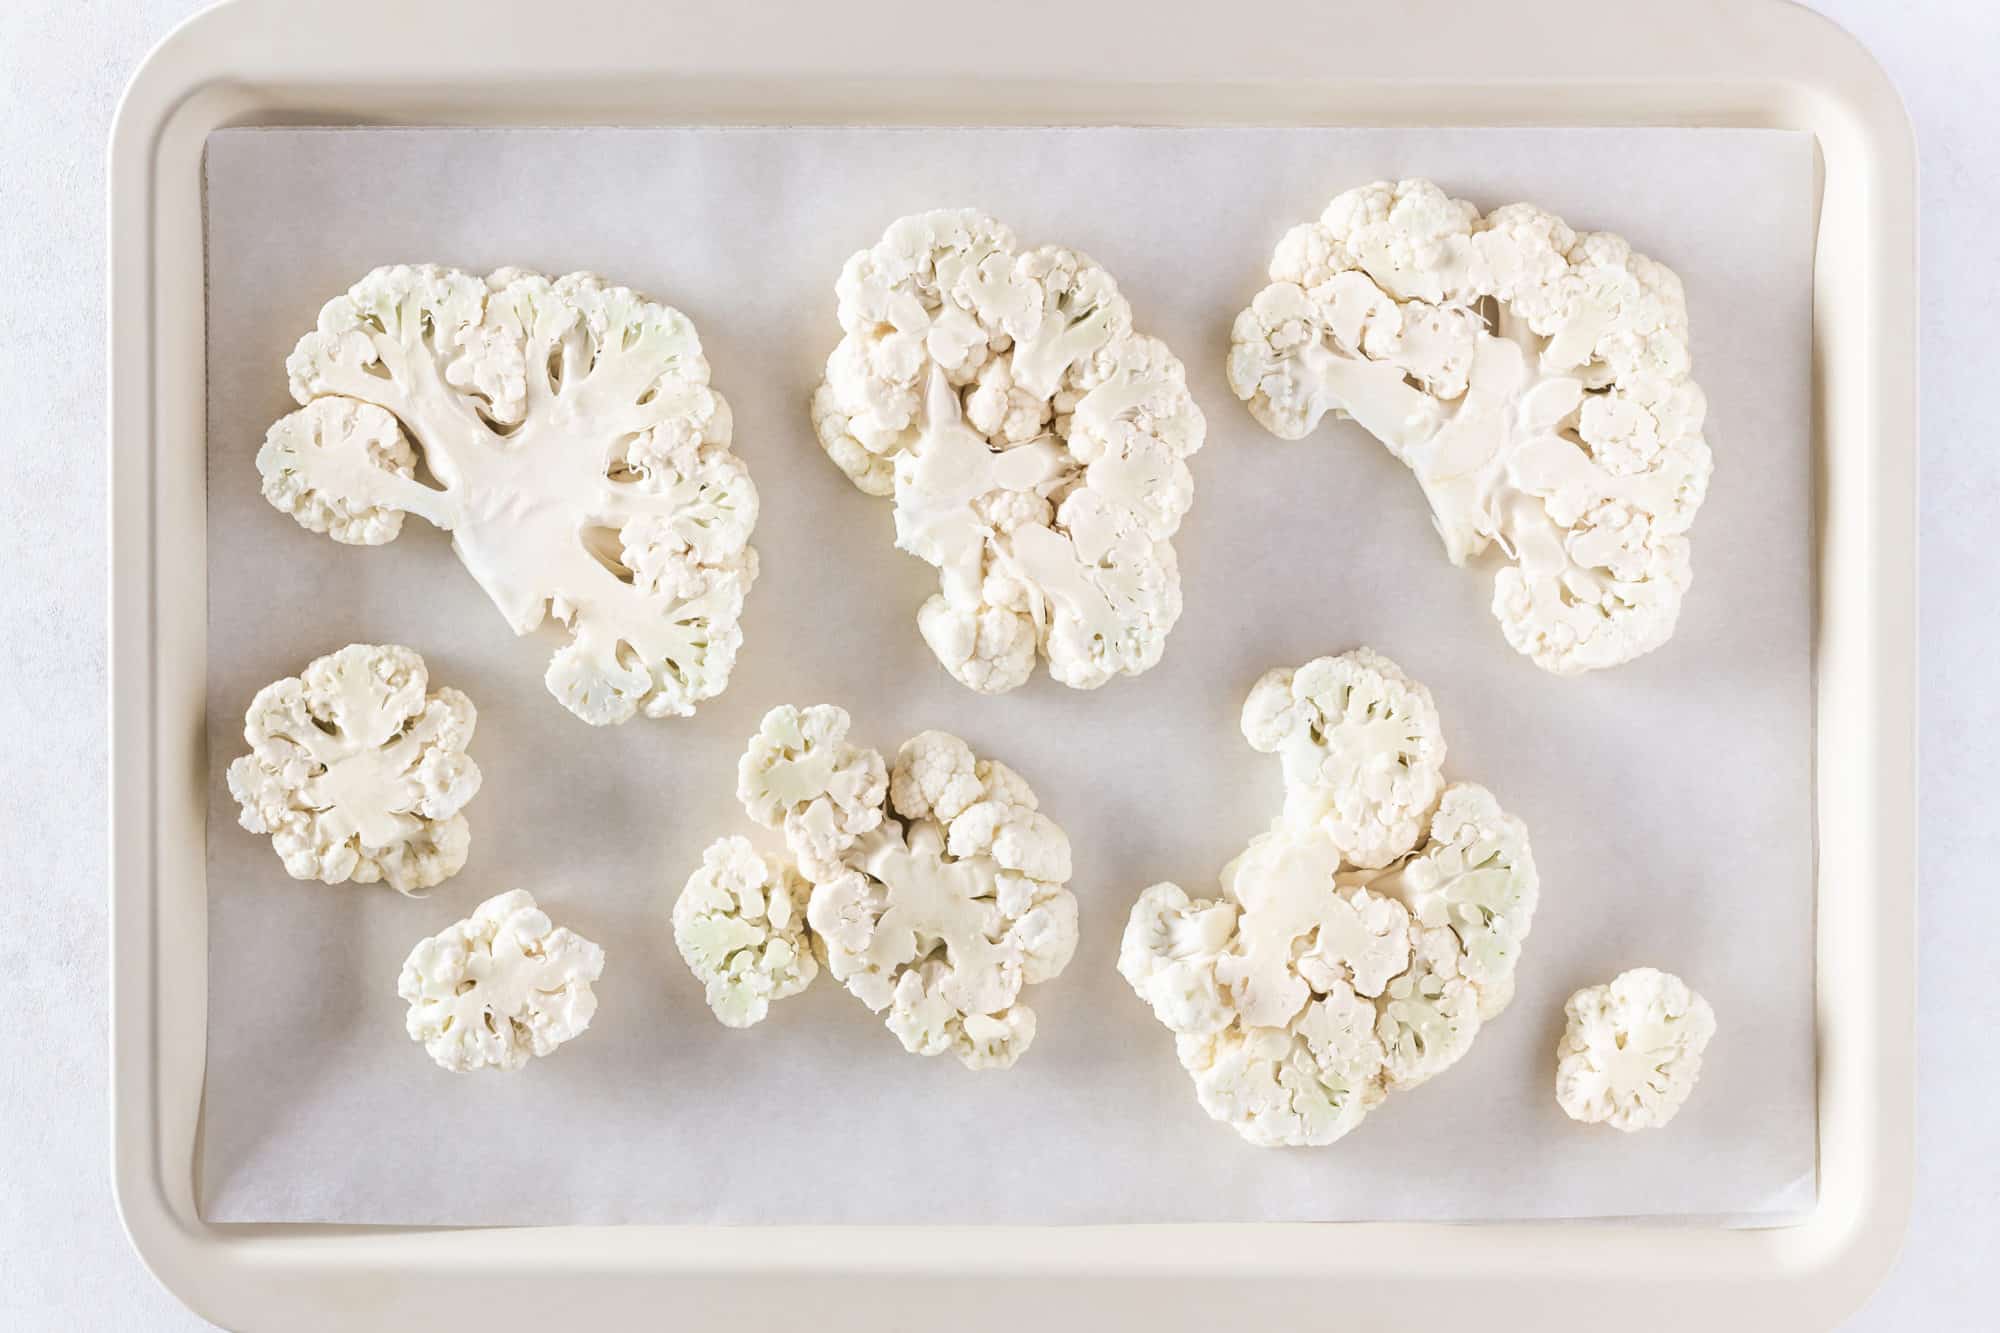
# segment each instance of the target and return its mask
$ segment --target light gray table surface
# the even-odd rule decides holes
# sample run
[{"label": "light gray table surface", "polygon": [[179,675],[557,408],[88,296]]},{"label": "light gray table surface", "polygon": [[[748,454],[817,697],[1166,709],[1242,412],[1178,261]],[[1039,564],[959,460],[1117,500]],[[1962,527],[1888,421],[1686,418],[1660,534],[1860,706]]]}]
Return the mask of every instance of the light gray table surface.
[{"label": "light gray table surface", "polygon": [[[170,1330],[208,1328],[154,1284],[129,1248],[113,1211],[108,1172],[104,798],[104,144],[117,94],[144,51],[199,5],[196,0],[8,0],[0,10],[0,280],[0,571],[0,731],[10,753],[0,783],[0,861],[14,867],[0,893],[0,959],[12,1010],[0,1036],[0,1325],[8,1330]],[[1986,1270],[2000,1246],[2000,1162],[1991,1108],[2000,1098],[2000,1067],[1982,1054],[1995,1009],[1989,971],[2000,911],[1979,851],[1996,826],[1982,794],[2000,760],[2000,707],[1992,696],[1995,598],[2000,598],[2000,467],[1981,405],[2000,371],[1995,309],[2000,253],[1989,234],[2000,211],[2000,151],[1990,129],[2000,118],[2000,8],[1985,0],[1814,0],[1817,7],[1865,40],[1902,90],[1921,140],[1923,252],[1922,937],[1918,1177],[1914,1220],[1897,1270],[1847,1329],[1955,1333],[1996,1327]]]}]

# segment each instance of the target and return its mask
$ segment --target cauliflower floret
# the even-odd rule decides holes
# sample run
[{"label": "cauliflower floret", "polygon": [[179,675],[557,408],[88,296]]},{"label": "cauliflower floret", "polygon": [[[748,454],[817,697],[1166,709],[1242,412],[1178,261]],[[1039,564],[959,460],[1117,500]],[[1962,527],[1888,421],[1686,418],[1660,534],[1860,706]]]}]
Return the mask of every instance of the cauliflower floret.
[{"label": "cauliflower floret", "polygon": [[851,719],[839,706],[817,705],[804,710],[786,704],[767,713],[738,765],[738,796],[751,818],[766,828],[783,828],[787,844],[805,876],[816,882],[839,875],[843,856],[859,838],[882,822],[882,804],[888,789],[887,768],[879,752],[846,741]]},{"label": "cauliflower floret", "polygon": [[1432,508],[1449,559],[1462,565],[1496,548],[1510,563],[1497,569],[1493,609],[1511,645],[1550,671],[1564,674],[1618,665],[1668,640],[1691,577],[1684,536],[1706,494],[1713,459],[1701,433],[1706,400],[1689,376],[1687,311],[1679,277],[1608,232],[1577,236],[1558,218],[1526,205],[1508,205],[1485,217],[1426,181],[1368,185],[1336,197],[1319,223],[1293,229],[1278,245],[1267,286],[1235,321],[1228,367],[1231,386],[1261,424],[1282,439],[1302,439],[1328,414],[1354,419],[1414,472]]},{"label": "cauliflower floret", "polygon": [[527,891],[515,890],[487,900],[470,917],[419,943],[404,963],[398,984],[399,995],[409,1004],[407,1030],[442,1068],[455,1072],[485,1069],[519,1070],[534,1056],[545,1056],[586,1029],[597,1007],[592,985],[603,973],[604,950],[566,928],[555,928]]},{"label": "cauliflower floret", "polygon": [[[686,316],[586,273],[551,279],[512,268],[484,278],[433,266],[377,268],[328,305],[286,364],[300,409],[273,425],[258,458],[265,496],[307,528],[356,545],[388,542],[411,512],[452,533],[453,550],[518,635],[554,618],[571,638],[553,655],[544,681],[564,706],[593,725],[683,715],[725,688],[741,641],[739,618],[759,567],[748,542],[758,514],[757,492],[729,447],[733,424]],[[415,479],[419,449],[437,487]]]},{"label": "cauliflower floret", "polygon": [[[1390,1091],[1414,1087],[1454,1064],[1512,996],[1514,969],[1537,903],[1538,883],[1525,828],[1482,787],[1456,784],[1439,794],[1444,743],[1430,694],[1387,660],[1364,649],[1265,676],[1245,704],[1242,730],[1256,748],[1284,756],[1288,791],[1285,814],[1222,871],[1220,897],[1196,900],[1172,882],[1148,888],[1131,911],[1121,944],[1119,973],[1177,1039],[1177,1049],[1208,1112],[1259,1145],[1329,1143],[1349,1132]],[[1329,789],[1360,793],[1343,805]]]},{"label": "cauliflower floret", "polygon": [[1275,1028],[1234,1025],[1209,1035],[1186,1034],[1176,1037],[1177,1054],[1194,1081],[1199,1102],[1213,1119],[1232,1125],[1244,1139],[1258,1146],[1324,1146],[1345,1137],[1382,1099],[1383,1049],[1374,1031],[1375,1009],[1343,985],[1309,1004],[1291,1025]]},{"label": "cauliflower floret", "polygon": [[897,819],[884,820],[849,849],[839,873],[816,880],[806,914],[831,974],[884,1019],[909,1051],[926,1055],[952,1051],[969,1068],[1006,1068],[1027,1048],[1035,1032],[1033,1012],[1019,999],[1022,986],[1057,976],[1077,947],[1077,905],[1064,883],[1070,875],[1070,849],[1064,832],[1041,812],[1025,780],[1002,764],[978,759],[961,739],[927,731],[901,748],[889,783]]},{"label": "cauliflower floret", "polygon": [[1450,927],[1464,950],[1459,967],[1465,977],[1481,989],[1481,1018],[1496,1017],[1506,996],[1485,997],[1512,974],[1538,902],[1539,880],[1523,823],[1504,813],[1488,789],[1474,784],[1456,784],[1447,789],[1432,820],[1428,845],[1399,866],[1396,881],[1413,917],[1425,927]]},{"label": "cauliflower floret", "polygon": [[705,987],[707,1002],[719,1021],[732,1028],[746,1028],[764,1020],[772,1002],[804,991],[818,973],[804,916],[811,887],[792,867],[760,857],[750,843],[741,837],[724,837],[710,846],[674,904],[672,918],[675,941],[684,961]]},{"label": "cauliflower floret", "polygon": [[1236,935],[1240,908],[1233,902],[1191,898],[1180,886],[1167,881],[1150,887],[1133,907],[1121,943],[1118,970],[1139,997],[1149,1005],[1160,1022],[1177,1034],[1210,1035],[1234,1022],[1234,1007],[1218,975],[1218,962]]},{"label": "cauliflower floret", "polygon": [[1365,647],[1336,657],[1321,657],[1295,670],[1278,669],[1265,673],[1248,695],[1242,713],[1242,731],[1255,750],[1281,756],[1287,792],[1286,821],[1294,826],[1322,826],[1351,865],[1381,867],[1410,849],[1443,789],[1442,766],[1446,751],[1434,703],[1427,688],[1410,680],[1395,663]]},{"label": "cauliflower floret", "polygon": [[421,657],[407,647],[354,644],[312,662],[300,676],[285,678],[259,691],[246,714],[244,735],[253,752],[235,759],[226,773],[229,790],[241,806],[240,824],[251,833],[268,834],[290,876],[329,883],[385,881],[405,895],[416,895],[459,872],[469,852],[469,827],[462,811],[479,790],[481,774],[466,751],[476,724],[476,711],[466,695],[449,688],[426,694],[429,673]]},{"label": "cauliflower floret", "polygon": [[828,456],[866,493],[894,496],[898,546],[939,569],[939,590],[918,612],[921,636],[953,677],[978,692],[1002,693],[1026,682],[1039,652],[1062,683],[1089,689],[1156,664],[1181,608],[1178,568],[1169,542],[1193,498],[1186,458],[1202,445],[1206,424],[1187,389],[1182,366],[1159,341],[1133,334],[1128,305],[1105,270],[1073,251],[1050,247],[1019,253],[1008,229],[974,212],[937,212],[900,219],[877,245],[850,258],[837,287],[844,338],[831,355],[810,412]]},{"label": "cauliflower floret", "polygon": [[1716,1029],[1711,1006],[1676,976],[1648,967],[1624,972],[1609,983],[1577,991],[1566,1003],[1567,1026],[1557,1052],[1556,1096],[1568,1116],[1587,1123],[1607,1123],[1624,1132],[1663,1127],[1674,1118],[1698,1079],[1703,1053]]}]

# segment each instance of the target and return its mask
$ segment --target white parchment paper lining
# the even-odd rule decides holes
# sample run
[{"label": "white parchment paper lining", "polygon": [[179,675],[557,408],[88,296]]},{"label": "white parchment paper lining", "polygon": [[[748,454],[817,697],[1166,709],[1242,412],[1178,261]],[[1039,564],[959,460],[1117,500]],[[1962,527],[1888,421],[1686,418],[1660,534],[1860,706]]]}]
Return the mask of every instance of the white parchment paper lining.
[{"label": "white parchment paper lining", "polygon": [[[1815,1157],[1808,396],[1812,157],[1806,136],[1756,131],[924,130],[238,131],[209,141],[209,1031],[201,1201],[210,1220],[434,1224],[686,1222],[1002,1223],[1699,1216],[1768,1222],[1811,1206]],[[764,500],[745,648],[730,691],[691,720],[593,731],[563,712],[540,683],[553,638],[515,639],[434,530],[413,519],[391,547],[353,550],[305,532],[260,500],[253,457],[267,425],[290,407],[282,361],[323,302],[375,264],[400,261],[598,271],[684,309],[696,321]],[[1488,613],[1491,577],[1447,564],[1411,477],[1350,422],[1286,446],[1253,425],[1221,373],[1231,319],[1257,289],[1276,239],[1350,184],[1421,173],[1486,207],[1522,198],[1627,238],[1685,278],[1718,473],[1694,532],[1697,578],[1675,641],[1634,666],[1571,681],[1547,676],[1507,648]],[[890,506],[854,491],[815,446],[804,402],[837,335],[831,287],[843,261],[901,213],[962,203],[985,207],[1024,239],[1083,248],[1115,273],[1143,329],[1173,346],[1211,423],[1192,512],[1178,540],[1188,608],[1157,670],[1086,694],[1037,680],[1008,697],[975,697],[938,669],[913,627],[933,572],[892,549]],[[1487,783],[1530,826],[1544,889],[1513,1007],[1448,1075],[1391,1102],[1329,1150],[1259,1151],[1204,1116],[1162,1030],[1114,973],[1118,937],[1132,897],[1163,877],[1200,891],[1278,808],[1278,767],[1239,739],[1237,709],[1260,671],[1368,643],[1434,689],[1450,746],[1449,775]],[[762,712],[780,702],[840,702],[885,752],[922,727],[947,727],[1024,773],[1074,841],[1083,944],[1065,976],[1032,992],[1041,1032],[1015,1071],[983,1075],[910,1055],[829,977],[749,1034],[719,1027],[671,945],[667,910],[710,839],[755,831],[733,801],[734,760]],[[240,831],[222,779],[253,691],[348,641],[403,641],[480,706],[471,862],[429,898],[289,881],[265,840]],[[592,1031],[520,1075],[449,1076],[406,1039],[394,981],[411,944],[514,886],[609,951]],[[1714,1002],[1720,1025],[1699,1090],[1669,1131],[1632,1136],[1568,1123],[1552,1098],[1553,1053],[1568,992],[1642,963],[1678,971]]]}]

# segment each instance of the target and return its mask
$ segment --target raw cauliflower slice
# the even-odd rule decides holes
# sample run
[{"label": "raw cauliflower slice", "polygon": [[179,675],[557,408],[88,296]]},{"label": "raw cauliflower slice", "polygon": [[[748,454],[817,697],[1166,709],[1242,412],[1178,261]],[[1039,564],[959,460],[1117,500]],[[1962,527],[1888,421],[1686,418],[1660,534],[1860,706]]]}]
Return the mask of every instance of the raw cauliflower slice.
[{"label": "raw cauliflower slice", "polygon": [[1135,675],[1156,664],[1183,605],[1172,539],[1193,498],[1187,459],[1203,445],[1206,423],[1186,387],[1184,367],[1163,343],[1132,331],[1130,307],[1107,272],[1079,253],[1050,246],[1022,252],[1007,227],[974,211],[942,211],[900,218],[874,246],[851,257],[836,286],[843,337],[810,404],[816,432],[829,457],[867,494],[894,498],[897,546],[939,569],[939,590],[917,613],[921,637],[956,680],[981,693],[1002,693],[1026,683],[1040,654],[1057,680],[1076,688],[1097,688],[1118,674]]},{"label": "raw cauliflower slice", "polygon": [[784,704],[767,712],[738,765],[738,797],[751,818],[764,827],[783,830],[788,845],[806,879],[820,881],[839,874],[843,857],[859,838],[880,824],[889,779],[880,752],[848,743],[849,715],[836,705],[817,705],[803,709]]},{"label": "raw cauliflower slice", "polygon": [[1416,842],[1440,795],[1446,749],[1435,705],[1427,688],[1409,679],[1395,663],[1365,647],[1338,656],[1318,658],[1298,668],[1269,670],[1254,686],[1242,707],[1242,731],[1255,750],[1280,756],[1287,790],[1286,820],[1294,826],[1322,826],[1351,865],[1379,868],[1404,854]]},{"label": "raw cauliflower slice", "polygon": [[746,839],[728,836],[710,845],[671,910],[674,938],[682,958],[705,987],[707,1003],[719,1021],[732,1028],[747,1028],[765,1019],[771,1003],[804,991],[818,973],[804,914],[811,886],[789,865],[760,857]]},{"label": "raw cauliflower slice", "polygon": [[901,747],[889,783],[895,818],[884,820],[848,850],[840,873],[815,882],[806,914],[830,972],[884,1020],[910,1052],[929,1055],[951,1051],[969,1068],[1006,1068],[1026,1050],[1035,1033],[1034,1014],[1020,998],[1024,986],[1056,977],[1070,961],[1077,943],[1077,903],[1065,884],[1071,872],[1070,848],[1064,831],[1036,808],[1034,793],[1018,775],[998,762],[978,759],[962,739],[927,731]]},{"label": "raw cauliflower slice", "polygon": [[1545,211],[1514,203],[1485,216],[1426,180],[1360,186],[1335,198],[1319,221],[1292,229],[1276,248],[1268,285],[1236,320],[1227,370],[1232,387],[1259,422],[1281,439],[1303,439],[1328,415],[1353,418],[1417,475],[1449,558],[1460,566],[1498,548],[1492,608],[1510,645],[1550,671],[1566,674],[1621,664],[1662,645],[1671,635],[1692,576],[1687,533],[1709,487],[1713,458],[1702,432],[1707,403],[1690,375],[1687,306],[1679,277],[1611,233],[1579,234]]},{"label": "raw cauliflower slice", "polygon": [[[287,362],[292,393],[303,407],[273,424],[257,459],[267,500],[308,529],[354,545],[388,543],[410,512],[449,532],[461,562],[519,635],[553,617],[570,635],[552,657],[544,682],[565,708],[594,725],[686,714],[725,688],[741,641],[740,615],[759,566],[749,540],[758,512],[758,493],[731,447],[731,411],[712,387],[695,328],[683,314],[585,273],[555,279],[507,268],[484,278],[434,265],[377,268],[327,305]],[[418,451],[435,485],[415,476]]]},{"label": "raw cauliflower slice", "polygon": [[1374,1029],[1375,1008],[1341,984],[1311,1003],[1286,1027],[1252,1027],[1239,1022],[1211,1035],[1186,1034],[1176,1037],[1177,1056],[1194,1081],[1199,1103],[1213,1119],[1233,1126],[1244,1139],[1258,1146],[1324,1146],[1346,1136],[1382,1099],[1383,1049]]},{"label": "raw cauliflower slice", "polygon": [[1243,729],[1256,748],[1284,756],[1287,780],[1286,813],[1222,871],[1219,897],[1198,900],[1173,883],[1154,884],[1134,904],[1120,945],[1119,972],[1170,1032],[1204,1109],[1256,1145],[1324,1145],[1352,1131],[1390,1092],[1415,1087],[1456,1063],[1513,994],[1514,970],[1538,900],[1538,882],[1526,831],[1484,788],[1464,783],[1439,791],[1444,743],[1430,695],[1387,660],[1364,650],[1265,675],[1245,703]]},{"label": "raw cauliflower slice", "polygon": [[226,773],[228,789],[241,806],[239,823],[251,833],[268,834],[289,875],[328,883],[385,881],[404,895],[417,895],[457,873],[468,858],[470,833],[463,809],[480,790],[481,772],[466,751],[476,726],[476,709],[464,693],[447,688],[427,693],[428,673],[422,657],[404,646],[353,644],[311,662],[300,676],[284,678],[258,691],[245,716],[244,735],[252,752],[233,761]]},{"label": "raw cauliflower slice", "polygon": [[407,1030],[441,1068],[458,1073],[487,1068],[518,1071],[534,1056],[545,1056],[587,1028],[597,1008],[592,985],[603,973],[604,950],[566,928],[556,928],[527,891],[514,890],[482,902],[472,916],[417,944],[402,967],[397,990],[409,1006]]},{"label": "raw cauliflower slice", "polygon": [[1566,1003],[1567,1025],[1557,1051],[1556,1096],[1563,1109],[1572,1119],[1589,1123],[1607,1123],[1624,1132],[1663,1127],[1673,1119],[1692,1090],[1700,1072],[1702,1055],[1716,1029],[1712,1007],[1676,976],[1648,967],[1623,972],[1609,983],[1576,991]]}]

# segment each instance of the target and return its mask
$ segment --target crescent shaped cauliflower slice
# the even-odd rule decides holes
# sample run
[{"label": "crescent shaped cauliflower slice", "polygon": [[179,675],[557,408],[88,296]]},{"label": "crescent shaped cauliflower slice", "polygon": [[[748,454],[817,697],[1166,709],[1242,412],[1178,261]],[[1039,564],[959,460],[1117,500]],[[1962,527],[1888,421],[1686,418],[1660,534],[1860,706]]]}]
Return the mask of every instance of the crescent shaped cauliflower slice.
[{"label": "crescent shaped cauliflower slice", "polygon": [[252,752],[233,761],[226,774],[229,791],[241,805],[240,824],[251,833],[267,834],[290,876],[329,883],[385,881],[404,895],[417,895],[459,872],[469,853],[469,825],[461,812],[480,789],[481,773],[466,751],[476,726],[476,710],[465,694],[449,688],[427,693],[428,672],[421,656],[404,646],[353,644],[311,662],[300,676],[284,678],[258,691],[245,716],[244,735]]},{"label": "crescent shaped cauliflower slice", "polygon": [[815,882],[806,914],[831,974],[884,1019],[908,1051],[929,1056],[951,1051],[969,1068],[1006,1068],[1027,1049],[1035,1033],[1034,1012],[1020,999],[1023,986],[1054,978],[1068,964],[1077,944],[1077,903],[1065,884],[1072,870],[1069,843],[1061,828],[1038,811],[1035,795],[1020,776],[998,762],[978,759],[962,739],[927,731],[902,746],[889,781],[895,818],[884,820],[848,850],[840,873]]},{"label": "crescent shaped cauliflower slice", "polygon": [[1089,689],[1156,665],[1181,610],[1180,574],[1170,541],[1193,499],[1187,459],[1203,445],[1206,424],[1186,387],[1184,368],[1162,342],[1132,332],[1130,307],[1107,271],[1077,252],[1049,246],[1022,252],[1007,227],[974,211],[939,211],[899,219],[874,246],[851,257],[836,286],[843,339],[830,356],[810,411],[823,449],[860,490],[894,500],[897,546],[939,569],[939,590],[918,612],[919,632],[947,671],[981,693],[1002,693],[1026,683],[1040,654],[1056,680]]},{"label": "crescent shaped cauliflower slice", "polygon": [[710,846],[674,904],[672,918],[675,942],[684,961],[705,987],[707,1003],[719,1021],[731,1028],[747,1028],[765,1019],[771,1003],[804,991],[818,973],[804,914],[811,886],[791,866],[761,858],[749,842],[741,837],[724,837]]},{"label": "crescent shaped cauliflower slice", "polygon": [[783,830],[787,844],[807,879],[819,881],[839,874],[842,858],[860,837],[880,825],[889,779],[880,752],[848,743],[849,715],[836,705],[817,705],[802,710],[787,704],[768,711],[738,765],[738,797],[751,818],[764,827]]},{"label": "crescent shaped cauliflower slice", "polygon": [[[1119,972],[1170,1031],[1204,1108],[1255,1145],[1324,1145],[1349,1133],[1389,1092],[1417,1086],[1457,1062],[1512,995],[1514,969],[1538,902],[1538,883],[1526,831],[1483,787],[1460,783],[1437,793],[1444,746],[1429,693],[1366,649],[1291,672],[1268,672],[1244,709],[1244,731],[1257,748],[1285,756],[1288,781],[1287,812],[1222,871],[1220,896],[1198,900],[1173,883],[1154,884],[1134,904],[1121,944]],[[1370,796],[1347,803],[1345,820],[1331,816],[1333,796],[1300,800],[1298,787],[1317,788],[1329,775]]]},{"label": "crescent shaped cauliflower slice", "polygon": [[1416,474],[1450,559],[1459,566],[1497,549],[1493,610],[1510,645],[1549,671],[1566,674],[1619,665],[1667,642],[1692,577],[1687,533],[1709,487],[1713,456],[1702,434],[1707,402],[1690,374],[1686,301],[1679,277],[1611,233],[1576,233],[1559,218],[1526,204],[1507,205],[1487,215],[1424,180],[1360,186],[1333,199],[1320,220],[1292,229],[1276,248],[1268,285],[1236,320],[1227,370],[1232,387],[1259,422],[1281,439],[1303,439],[1327,416],[1353,418]]},{"label": "crescent shaped cauliflower slice", "polygon": [[1395,663],[1365,647],[1338,656],[1318,658],[1299,668],[1268,671],[1250,691],[1242,712],[1242,731],[1255,750],[1280,756],[1287,790],[1286,820],[1294,825],[1323,827],[1352,866],[1382,867],[1414,845],[1443,788],[1442,769],[1446,751],[1436,708],[1428,690],[1405,675]]},{"label": "crescent shaped cauliflower slice", "polygon": [[1609,983],[1576,991],[1566,1003],[1567,1026],[1557,1050],[1556,1095],[1563,1110],[1573,1119],[1588,1123],[1607,1123],[1624,1132],[1663,1127],[1675,1117],[1699,1077],[1702,1055],[1716,1029],[1712,1007],[1676,976],[1648,967],[1623,972]]},{"label": "crescent shaped cauliflower slice", "polygon": [[519,1070],[534,1056],[545,1056],[586,1029],[597,1008],[592,985],[602,975],[604,950],[566,928],[556,928],[527,891],[515,890],[487,900],[468,918],[417,944],[402,967],[397,992],[408,1004],[407,1030],[441,1068],[458,1073],[482,1069]]},{"label": "crescent shaped cauliflower slice", "polygon": [[[461,562],[518,635],[530,633],[551,617],[569,631],[546,671],[545,684],[565,707],[593,726],[685,714],[725,689],[741,641],[740,615],[759,566],[750,542],[759,500],[744,464],[730,450],[733,423],[727,403],[712,388],[696,331],[685,315],[586,273],[552,279],[506,268],[484,278],[434,265],[376,268],[327,305],[287,362],[291,390],[301,407],[272,426],[257,459],[266,498],[306,528],[352,545],[393,541],[409,513],[448,531]],[[418,454],[435,485],[415,475]]]}]

